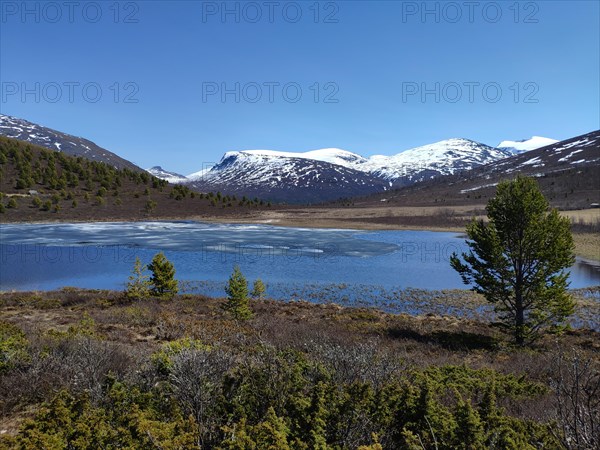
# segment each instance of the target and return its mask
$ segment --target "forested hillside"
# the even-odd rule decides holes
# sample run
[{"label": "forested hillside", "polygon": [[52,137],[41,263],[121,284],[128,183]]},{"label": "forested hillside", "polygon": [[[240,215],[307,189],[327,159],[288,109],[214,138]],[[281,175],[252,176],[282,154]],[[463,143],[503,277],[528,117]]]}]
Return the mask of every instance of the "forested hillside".
[{"label": "forested hillside", "polygon": [[10,138],[0,137],[0,221],[84,220],[88,221],[117,219],[174,218],[198,214],[225,215],[268,206],[266,202],[257,199],[237,198],[233,196],[224,196],[219,193],[197,193],[184,186],[172,185],[145,172],[125,168],[119,170],[106,164],[64,154]]}]

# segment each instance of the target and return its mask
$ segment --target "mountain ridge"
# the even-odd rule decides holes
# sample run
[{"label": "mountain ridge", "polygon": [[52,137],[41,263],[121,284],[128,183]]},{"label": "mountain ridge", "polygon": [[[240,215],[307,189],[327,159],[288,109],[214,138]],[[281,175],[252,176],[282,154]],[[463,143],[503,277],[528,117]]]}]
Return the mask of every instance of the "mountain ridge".
[{"label": "mountain ridge", "polygon": [[588,208],[593,204],[600,203],[600,190],[597,183],[600,178],[600,129],[543,147],[496,161],[467,172],[431,180],[401,189],[375,195],[356,200],[357,203],[375,205],[385,198],[386,203],[419,206],[451,206],[471,204],[475,201],[483,203],[495,195],[496,186],[500,181],[513,178],[518,174],[536,178],[543,192],[554,206],[564,209],[573,209]]},{"label": "mountain ridge", "polygon": [[[338,148],[326,148],[301,152],[269,150],[243,150],[226,152],[216,165],[199,170],[186,176],[157,166],[146,169],[150,174],[174,184],[182,184],[204,192],[217,190],[224,193],[254,196],[276,201],[296,203],[317,203],[358,196],[363,196],[425,182],[443,176],[460,174],[532,151],[544,144],[558,142],[549,138],[535,136],[518,141],[504,140],[496,148],[467,138],[452,138],[408,149],[392,155],[377,154],[365,157],[357,153]],[[127,168],[142,171],[138,166],[88,140],[35,124],[26,120],[0,114],[0,134],[38,145],[73,156],[81,156],[90,160],[104,162],[116,168]],[[536,166],[536,160],[532,161],[524,165]]]},{"label": "mountain ridge", "polygon": [[301,202],[315,203],[347,197],[383,191],[389,187],[383,180],[357,170],[323,161],[303,158],[286,157],[238,152],[228,152],[216,166],[188,184],[199,191],[218,191],[226,193],[260,197],[275,201],[295,203]]},{"label": "mountain ridge", "polygon": [[11,116],[0,114],[0,135],[19,140],[44,147],[48,149],[64,153],[70,156],[80,156],[92,161],[97,161],[106,163],[117,169],[127,168],[133,170],[140,171],[144,170],[133,163],[110,151],[99,146],[90,140],[80,137],[72,135],[25,120]]},{"label": "mountain ridge", "polygon": [[189,181],[187,177],[178,173],[165,170],[160,166],[154,166],[145,170],[155,177],[165,180],[170,183],[176,184],[183,183]]},{"label": "mountain ridge", "polygon": [[182,181],[199,190],[218,190],[228,193],[247,193],[257,195],[277,201],[284,201],[297,203],[335,200],[408,185],[439,176],[457,173],[511,156],[512,152],[497,149],[478,142],[462,138],[454,138],[407,150],[391,156],[375,155],[368,158],[339,148],[330,148],[299,152],[286,152],[271,150],[247,150],[226,152],[218,164],[209,169],[198,172],[188,177],[189,182]]}]

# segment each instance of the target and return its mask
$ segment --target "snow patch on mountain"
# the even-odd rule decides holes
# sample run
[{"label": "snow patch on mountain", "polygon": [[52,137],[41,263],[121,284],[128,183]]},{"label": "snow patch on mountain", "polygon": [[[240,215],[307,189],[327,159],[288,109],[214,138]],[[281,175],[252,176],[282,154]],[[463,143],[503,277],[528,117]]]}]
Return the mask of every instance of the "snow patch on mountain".
[{"label": "snow patch on mountain", "polygon": [[410,181],[419,181],[439,175],[448,175],[464,170],[468,170],[512,155],[504,150],[494,148],[478,142],[461,138],[454,138],[410,149],[392,156],[376,155],[369,158],[368,162],[362,165],[362,169],[387,180],[394,181],[404,178]]},{"label": "snow patch on mountain", "polygon": [[533,150],[550,145],[557,143],[558,141],[554,139],[543,137],[538,136],[534,136],[529,139],[525,139],[517,141],[513,141],[509,140],[503,141],[498,144],[497,148],[507,150],[514,154],[518,154]]},{"label": "snow patch on mountain", "polygon": [[[352,168],[367,161],[365,158],[357,154],[344,150],[336,148],[326,148],[304,152],[288,152],[269,150],[245,150],[240,153],[272,157],[297,158],[321,161]],[[229,152],[232,154],[238,152]]]},{"label": "snow patch on mountain", "polygon": [[165,180],[170,183],[178,184],[188,182],[188,178],[182,175],[177,173],[164,170],[161,166],[155,166],[145,170],[152,175],[158,178]]},{"label": "snow patch on mountain", "polygon": [[191,181],[199,181],[203,179],[206,174],[210,171],[211,171],[214,166],[209,166],[191,174],[187,175],[187,179]]}]

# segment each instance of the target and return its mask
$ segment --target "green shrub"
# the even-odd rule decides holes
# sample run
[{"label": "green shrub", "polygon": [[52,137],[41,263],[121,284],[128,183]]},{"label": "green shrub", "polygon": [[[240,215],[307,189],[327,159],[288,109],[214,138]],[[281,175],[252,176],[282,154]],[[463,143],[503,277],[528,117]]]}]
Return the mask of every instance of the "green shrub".
[{"label": "green shrub", "polygon": [[8,322],[0,321],[0,374],[9,370],[16,366],[20,362],[27,360],[27,353],[28,341],[23,331],[15,325]]},{"label": "green shrub", "polygon": [[5,438],[6,446],[17,448],[78,449],[101,448],[159,448],[166,449],[197,448],[196,442],[197,429],[192,420],[186,419],[174,408],[171,413],[171,418],[165,418],[161,411],[155,407],[152,398],[120,383],[114,381],[107,388],[105,407],[94,406],[85,395],[74,396],[63,390],[56,395],[53,400],[43,406],[34,419],[25,422],[16,438]]},{"label": "green shrub", "polygon": [[253,289],[251,295],[254,298],[262,299],[263,298],[266,291],[265,285],[264,284],[261,279],[257,279],[254,283],[253,285]]}]

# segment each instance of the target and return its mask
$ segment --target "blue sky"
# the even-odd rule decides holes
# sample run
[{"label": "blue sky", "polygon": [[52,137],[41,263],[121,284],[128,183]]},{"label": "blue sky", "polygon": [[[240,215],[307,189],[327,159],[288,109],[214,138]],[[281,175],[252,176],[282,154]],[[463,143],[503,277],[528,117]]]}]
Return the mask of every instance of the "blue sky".
[{"label": "blue sky", "polygon": [[[198,1],[80,2],[70,8],[62,2],[4,2],[0,3],[0,71],[2,112],[86,138],[144,167],[158,165],[187,175],[220,158],[225,151],[257,148],[300,151],[333,146],[363,154],[393,154],[409,148],[453,137],[465,137],[493,145],[504,139],[521,139],[536,135],[564,139],[600,128],[600,24],[599,1],[481,2],[471,8],[464,2],[280,2],[271,6],[264,2],[202,2]],[[231,91],[222,98],[222,88]]]}]

